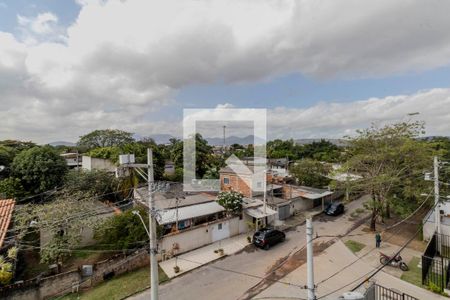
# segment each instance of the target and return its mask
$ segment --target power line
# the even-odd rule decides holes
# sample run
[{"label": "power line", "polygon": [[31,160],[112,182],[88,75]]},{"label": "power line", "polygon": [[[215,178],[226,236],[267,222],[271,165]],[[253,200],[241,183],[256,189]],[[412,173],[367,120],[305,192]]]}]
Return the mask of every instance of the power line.
[{"label": "power line", "polygon": [[[369,254],[376,249],[378,248],[374,247],[366,253],[347,265],[342,268],[328,277],[324,279],[317,283],[317,285],[321,284],[332,278],[337,275],[341,272],[354,264]],[[385,232],[401,224],[410,218],[416,213],[417,213],[422,206],[427,202],[432,193],[432,191],[431,191],[423,202],[414,212],[404,219],[389,227],[383,230],[382,232]],[[389,241],[395,234],[396,233],[392,233],[385,241]],[[350,236],[352,235],[347,235]]]},{"label": "power line", "polygon": [[[380,271],[392,261],[395,257],[399,255],[402,250],[410,243],[411,243],[416,236],[420,233],[421,228],[419,228],[414,234],[400,249],[394,256],[392,256],[390,260],[384,265],[382,265],[374,270],[371,270],[363,275],[354,280],[347,284],[336,289],[331,292],[327,293],[327,294],[320,297],[317,299],[321,299],[326,297],[358,281],[369,274],[373,272],[375,272],[367,278],[362,282],[354,288],[351,290],[353,291],[360,287],[360,286],[366,282]],[[427,219],[430,217],[429,215]]]},{"label": "power line", "polygon": [[[307,289],[305,286],[283,281],[272,279],[266,276],[266,277],[256,275],[239,271],[228,269],[227,269],[212,265],[207,265],[210,267],[219,270],[245,276],[253,278],[265,280],[274,282],[275,283],[280,283],[285,285],[297,287],[301,289]],[[199,262],[183,258],[178,257],[179,260],[182,260],[200,265],[204,265],[205,264]]]}]

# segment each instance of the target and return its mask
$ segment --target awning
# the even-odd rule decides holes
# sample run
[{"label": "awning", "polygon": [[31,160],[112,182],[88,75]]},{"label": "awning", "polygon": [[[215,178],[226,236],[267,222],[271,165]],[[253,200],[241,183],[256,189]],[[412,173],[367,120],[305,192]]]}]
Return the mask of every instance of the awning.
[{"label": "awning", "polygon": [[[221,206],[216,201],[211,202],[200,204],[187,206],[178,208],[178,221],[186,220],[198,217],[205,216],[217,213],[226,210]],[[163,225],[177,222],[177,208],[165,210],[160,211],[160,219],[158,219],[158,224]]]},{"label": "awning", "polygon": [[301,197],[308,199],[313,200],[325,197],[333,194],[333,192],[329,191],[321,193],[303,193],[302,192]]},{"label": "awning", "polygon": [[258,206],[260,207],[254,207],[245,209],[244,212],[249,215],[257,219],[263,218],[269,216],[271,216],[276,214],[278,213],[274,210],[268,207],[266,207],[266,212],[264,212],[264,207],[262,206]]}]

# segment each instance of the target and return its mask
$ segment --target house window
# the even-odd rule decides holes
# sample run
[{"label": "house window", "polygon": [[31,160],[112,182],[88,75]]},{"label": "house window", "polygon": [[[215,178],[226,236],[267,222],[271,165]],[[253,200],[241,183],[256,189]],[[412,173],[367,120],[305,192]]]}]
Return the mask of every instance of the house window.
[{"label": "house window", "polygon": [[223,183],[225,184],[229,184],[229,178],[225,177],[224,176]]},{"label": "house window", "polygon": [[222,223],[219,223],[218,226],[218,230],[222,230]]}]

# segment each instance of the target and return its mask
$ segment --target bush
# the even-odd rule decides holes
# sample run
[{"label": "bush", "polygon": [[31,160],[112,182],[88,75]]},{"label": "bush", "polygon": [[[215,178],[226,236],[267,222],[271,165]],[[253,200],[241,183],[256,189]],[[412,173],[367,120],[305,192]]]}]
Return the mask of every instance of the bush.
[{"label": "bush", "polygon": [[[102,223],[96,226],[94,234],[94,238],[106,246],[107,249],[130,249],[139,248],[148,243],[149,239],[145,229],[139,217],[130,210],[123,213],[111,217],[107,219]],[[148,213],[143,209],[138,209],[138,210],[148,229]],[[162,230],[159,226],[157,229],[157,234],[159,237],[162,233]]]},{"label": "bush", "polygon": [[228,213],[239,213],[242,209],[243,196],[241,193],[234,191],[228,191],[226,192],[220,192],[217,199],[217,202],[226,209]]},{"label": "bush", "polygon": [[35,147],[21,152],[15,157],[11,166],[12,172],[12,176],[19,179],[26,191],[32,193],[40,193],[61,186],[68,169],[66,162],[51,146],[45,146],[43,147]]}]

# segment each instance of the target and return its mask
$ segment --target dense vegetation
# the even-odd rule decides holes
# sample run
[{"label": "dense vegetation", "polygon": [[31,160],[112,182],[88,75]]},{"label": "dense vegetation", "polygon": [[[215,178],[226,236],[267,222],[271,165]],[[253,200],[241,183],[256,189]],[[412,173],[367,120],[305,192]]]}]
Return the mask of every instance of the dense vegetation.
[{"label": "dense vegetation", "polygon": [[[86,216],[95,215],[99,209],[93,209],[94,200],[117,202],[125,199],[139,177],[133,175],[119,180],[107,172],[95,171],[68,170],[59,154],[72,151],[110,160],[116,164],[120,153],[134,153],[138,163],[146,163],[148,146],[153,149],[156,180],[182,181],[183,175],[183,141],[174,138],[167,144],[159,145],[149,138],[134,140],[133,134],[118,130],[97,130],[81,137],[76,147],[61,147],[39,146],[33,143],[9,140],[0,142],[0,165],[5,167],[0,174],[0,197],[13,197],[25,205],[19,209],[15,220],[19,239],[38,231],[46,231],[49,235],[48,244],[39,249],[42,261],[47,263],[61,261],[71,253],[60,249],[72,249],[79,246],[82,228],[87,226],[96,228],[96,237],[100,245],[110,245],[116,249],[128,249],[148,240],[138,216],[128,212],[109,218],[105,221],[94,221]],[[358,131],[354,137],[348,139],[345,147],[337,146],[324,140],[305,145],[298,145],[292,140],[275,140],[267,143],[268,158],[287,158],[291,174],[298,184],[316,187],[332,186],[371,195],[373,199],[366,204],[372,212],[372,229],[375,229],[376,220],[390,217],[391,211],[401,215],[409,214],[424,201],[419,195],[432,189],[430,183],[423,180],[423,172],[431,171],[432,155],[436,154],[445,160],[450,160],[450,139],[445,137],[423,139],[419,138],[423,133],[424,128],[422,123],[401,123],[380,127],[372,127]],[[193,137],[196,142],[196,178],[218,178],[220,169],[229,156],[250,157],[254,155],[253,146],[232,145],[223,153],[214,149],[200,134]],[[360,175],[362,179],[341,183],[332,182],[329,178],[332,163],[342,164],[342,171]],[[218,197],[230,213],[240,210],[241,200],[239,195],[224,193]],[[172,161],[175,166],[175,175],[164,175],[165,161]],[[450,167],[441,167],[441,181],[450,181]],[[442,186],[443,193],[448,192],[448,186]],[[146,212],[140,211],[145,221],[147,217]]]}]

